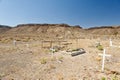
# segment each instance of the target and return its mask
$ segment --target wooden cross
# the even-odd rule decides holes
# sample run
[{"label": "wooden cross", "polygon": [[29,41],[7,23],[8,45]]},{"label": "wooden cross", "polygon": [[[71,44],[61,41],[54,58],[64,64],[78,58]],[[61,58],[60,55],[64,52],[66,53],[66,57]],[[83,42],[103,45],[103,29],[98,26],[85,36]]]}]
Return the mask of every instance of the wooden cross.
[{"label": "wooden cross", "polygon": [[105,48],[103,51],[103,54],[99,54],[101,57],[102,55],[102,69],[101,69],[103,73],[104,71],[104,67],[105,61],[105,57],[108,56],[110,57],[112,55],[109,55],[105,54]]}]

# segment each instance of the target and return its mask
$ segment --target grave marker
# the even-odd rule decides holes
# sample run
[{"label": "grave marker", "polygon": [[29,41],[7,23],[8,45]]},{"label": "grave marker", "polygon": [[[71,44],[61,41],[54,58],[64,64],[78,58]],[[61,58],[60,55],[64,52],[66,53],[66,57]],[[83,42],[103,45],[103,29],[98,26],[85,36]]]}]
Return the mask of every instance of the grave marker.
[{"label": "grave marker", "polygon": [[101,57],[102,55],[102,70],[101,68],[102,72],[104,72],[105,59],[106,56],[110,56],[108,57],[112,56],[110,55],[105,54],[105,48],[103,51],[103,54],[99,54]]},{"label": "grave marker", "polygon": [[112,44],[112,39],[110,39],[110,47],[114,46]]},{"label": "grave marker", "polygon": [[16,46],[16,40],[13,40],[13,45]]}]

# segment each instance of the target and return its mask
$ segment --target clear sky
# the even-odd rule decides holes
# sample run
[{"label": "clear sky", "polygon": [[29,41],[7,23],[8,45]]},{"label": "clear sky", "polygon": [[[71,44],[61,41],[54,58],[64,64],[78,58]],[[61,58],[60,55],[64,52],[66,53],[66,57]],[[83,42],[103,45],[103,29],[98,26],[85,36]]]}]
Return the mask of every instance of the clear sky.
[{"label": "clear sky", "polygon": [[5,25],[16,26],[17,24],[36,23],[66,23],[72,25],[80,25],[80,26],[85,28],[90,27],[99,26],[116,25],[120,25],[120,0],[0,0],[0,24]]}]

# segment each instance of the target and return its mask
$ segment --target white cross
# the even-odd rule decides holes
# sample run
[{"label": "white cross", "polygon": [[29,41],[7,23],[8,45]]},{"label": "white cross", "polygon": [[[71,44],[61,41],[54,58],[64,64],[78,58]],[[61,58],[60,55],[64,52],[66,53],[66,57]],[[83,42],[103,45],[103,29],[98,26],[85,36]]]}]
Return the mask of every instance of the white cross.
[{"label": "white cross", "polygon": [[16,40],[13,40],[13,45],[16,46]]},{"label": "white cross", "polygon": [[110,57],[112,55],[107,55],[105,54],[105,50],[104,48],[103,54],[98,54],[102,56],[102,72],[104,72],[104,66],[105,60],[105,56],[109,56]]},{"label": "white cross", "polygon": [[110,38],[110,46],[112,46],[112,40]]}]

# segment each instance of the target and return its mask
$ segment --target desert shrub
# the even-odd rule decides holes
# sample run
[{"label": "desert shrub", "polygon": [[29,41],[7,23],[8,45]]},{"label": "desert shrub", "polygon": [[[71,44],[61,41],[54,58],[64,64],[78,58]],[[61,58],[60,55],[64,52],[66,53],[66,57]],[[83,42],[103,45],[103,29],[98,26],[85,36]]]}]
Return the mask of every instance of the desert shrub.
[{"label": "desert shrub", "polygon": [[115,33],[114,31],[114,35],[117,36],[118,34],[117,30]]},{"label": "desert shrub", "polygon": [[120,77],[119,79],[115,73],[111,80],[120,80]]},{"label": "desert shrub", "polygon": [[100,44],[95,47],[99,50],[103,50],[103,46]]},{"label": "desert shrub", "polygon": [[0,73],[0,80],[3,80],[1,78],[6,76],[6,74],[4,73]]},{"label": "desert shrub", "polygon": [[20,39],[16,39],[16,41],[22,41]]},{"label": "desert shrub", "polygon": [[5,38],[7,39],[3,39],[2,38],[1,43],[8,43],[12,40]]},{"label": "desert shrub", "polygon": [[22,39],[23,42],[28,42],[28,39]]},{"label": "desert shrub", "polygon": [[56,61],[57,60],[56,57],[52,57],[51,60],[52,61]]},{"label": "desert shrub", "polygon": [[24,42],[29,42],[30,41],[30,37],[26,37],[21,40]]},{"label": "desert shrub", "polygon": [[103,76],[101,80],[108,80],[104,77]]},{"label": "desert shrub", "polygon": [[61,55],[58,59],[59,61],[63,60],[63,57]]},{"label": "desert shrub", "polygon": [[41,64],[46,64],[47,63],[47,59],[46,58],[42,58],[40,61]]}]

